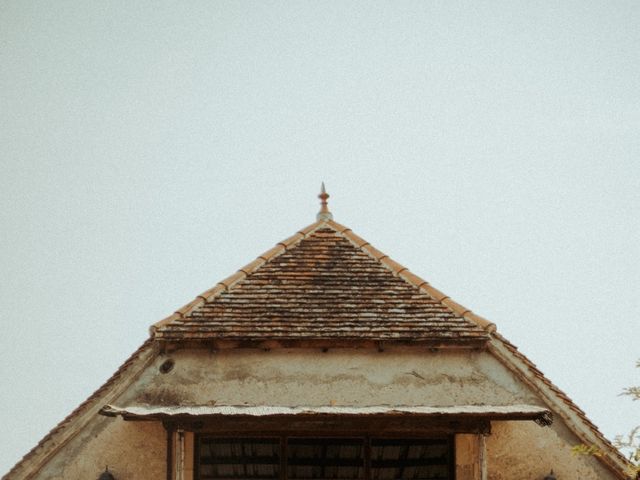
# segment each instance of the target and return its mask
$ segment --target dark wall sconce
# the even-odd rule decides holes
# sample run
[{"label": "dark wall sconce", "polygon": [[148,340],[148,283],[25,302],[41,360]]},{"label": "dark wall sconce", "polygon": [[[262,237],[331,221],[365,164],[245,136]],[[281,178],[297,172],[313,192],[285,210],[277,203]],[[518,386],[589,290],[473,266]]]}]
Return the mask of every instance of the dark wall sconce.
[{"label": "dark wall sconce", "polygon": [[557,480],[555,475],[554,474],[552,469],[549,474],[550,475],[545,476],[544,479],[545,480]]},{"label": "dark wall sconce", "polygon": [[106,468],[105,466],[105,471],[99,475],[98,480],[116,480],[114,476],[110,473],[107,466]]}]

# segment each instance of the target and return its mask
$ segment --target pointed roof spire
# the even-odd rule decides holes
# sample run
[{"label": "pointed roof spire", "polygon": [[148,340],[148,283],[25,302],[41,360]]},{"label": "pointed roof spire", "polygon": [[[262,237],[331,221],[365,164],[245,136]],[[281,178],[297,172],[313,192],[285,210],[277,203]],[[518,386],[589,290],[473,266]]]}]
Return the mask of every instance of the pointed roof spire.
[{"label": "pointed roof spire", "polygon": [[327,200],[330,195],[326,192],[324,182],[322,182],[321,187],[321,192],[318,196],[321,200],[321,208],[316,217],[318,221],[325,221],[332,220],[333,216],[328,208],[328,204]]}]

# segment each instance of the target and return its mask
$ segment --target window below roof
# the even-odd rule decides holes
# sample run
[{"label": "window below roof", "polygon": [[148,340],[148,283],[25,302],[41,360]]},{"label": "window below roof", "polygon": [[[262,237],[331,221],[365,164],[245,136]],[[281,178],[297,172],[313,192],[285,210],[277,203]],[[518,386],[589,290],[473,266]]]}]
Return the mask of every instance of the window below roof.
[{"label": "window below roof", "polygon": [[419,480],[453,480],[453,443],[451,438],[422,438],[416,439],[400,438],[338,437],[226,437],[201,435],[196,438],[195,478],[199,480],[400,480],[404,479]]}]

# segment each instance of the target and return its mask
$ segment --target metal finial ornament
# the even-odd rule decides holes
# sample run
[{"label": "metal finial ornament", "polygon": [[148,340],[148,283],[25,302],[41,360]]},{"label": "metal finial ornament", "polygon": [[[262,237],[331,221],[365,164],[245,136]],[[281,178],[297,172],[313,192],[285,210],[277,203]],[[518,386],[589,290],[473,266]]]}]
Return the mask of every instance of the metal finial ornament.
[{"label": "metal finial ornament", "polygon": [[316,217],[318,221],[328,221],[333,219],[332,215],[328,208],[328,204],[327,199],[331,196],[326,192],[324,182],[322,182],[321,187],[321,193],[317,196],[321,201],[321,208]]}]

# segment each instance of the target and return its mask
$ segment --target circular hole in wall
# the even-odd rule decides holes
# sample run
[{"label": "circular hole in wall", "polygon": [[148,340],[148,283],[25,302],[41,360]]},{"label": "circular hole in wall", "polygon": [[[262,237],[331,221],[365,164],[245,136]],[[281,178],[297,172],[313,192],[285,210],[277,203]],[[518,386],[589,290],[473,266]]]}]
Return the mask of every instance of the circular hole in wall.
[{"label": "circular hole in wall", "polygon": [[171,359],[167,359],[160,365],[159,370],[161,373],[165,374],[169,372],[174,368],[175,362]]}]

